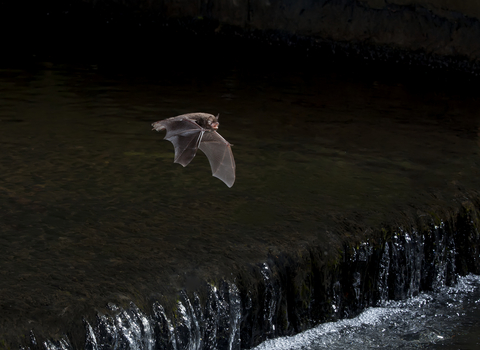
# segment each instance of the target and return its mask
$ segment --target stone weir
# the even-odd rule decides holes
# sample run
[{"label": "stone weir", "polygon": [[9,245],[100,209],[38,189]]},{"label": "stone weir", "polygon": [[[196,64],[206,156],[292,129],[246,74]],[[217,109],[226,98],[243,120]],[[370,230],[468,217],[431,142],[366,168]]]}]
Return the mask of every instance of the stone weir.
[{"label": "stone weir", "polygon": [[[458,276],[470,273],[480,274],[480,218],[479,214],[480,204],[476,196],[468,196],[456,207],[449,210],[425,212],[383,227],[373,228],[360,227],[344,222],[344,228],[352,238],[340,243],[335,254],[327,253],[321,242],[295,252],[271,252],[263,262],[241,268],[231,276],[216,280],[205,281],[195,288],[182,289],[175,298],[154,301],[144,310],[132,303],[121,306],[110,304],[105,312],[97,314],[96,319],[84,319],[85,331],[84,336],[68,334],[60,339],[43,339],[40,334],[31,333],[29,341],[23,344],[23,349],[82,349],[95,350],[118,349],[248,349],[267,339],[300,332],[323,322],[356,316],[363,309],[385,300],[398,300],[417,295],[421,291],[435,290],[440,287],[453,284]],[[72,337],[78,339],[84,338],[86,342],[75,344],[70,341]]]}]

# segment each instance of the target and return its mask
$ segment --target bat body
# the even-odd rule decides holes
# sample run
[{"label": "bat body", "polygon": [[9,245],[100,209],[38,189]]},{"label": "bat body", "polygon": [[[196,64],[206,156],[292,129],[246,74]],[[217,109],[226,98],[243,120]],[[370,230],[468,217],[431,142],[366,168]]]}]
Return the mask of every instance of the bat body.
[{"label": "bat body", "polygon": [[212,171],[212,175],[223,181],[228,187],[232,187],[235,180],[235,163],[230,143],[225,140],[217,131],[219,125],[218,118],[213,115],[205,113],[190,113],[158,121],[152,124],[154,130],[159,131],[166,130],[166,134],[165,139],[173,143],[175,154],[174,163],[178,163],[185,167],[188,165],[195,156],[198,149],[202,150],[206,155],[209,161]]}]

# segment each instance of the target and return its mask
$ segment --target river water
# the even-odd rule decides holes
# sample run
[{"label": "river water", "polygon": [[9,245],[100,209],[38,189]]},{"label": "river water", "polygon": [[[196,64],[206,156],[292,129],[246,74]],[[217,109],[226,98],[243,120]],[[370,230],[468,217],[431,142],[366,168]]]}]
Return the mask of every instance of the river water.
[{"label": "river water", "polygon": [[[261,263],[268,253],[300,250],[310,244],[324,244],[326,252],[336,252],[348,234],[342,231],[344,219],[367,228],[412,213],[423,215],[431,209],[446,206],[479,189],[479,100],[473,91],[460,91],[447,84],[428,84],[429,77],[407,78],[362,74],[353,70],[307,69],[288,70],[265,61],[259,65],[238,63],[181,68],[173,63],[169,69],[153,71],[110,68],[100,64],[64,64],[53,62],[36,62],[27,66],[10,66],[0,70],[0,213],[0,326],[2,338],[14,340],[30,331],[54,338],[69,333],[73,344],[82,344],[83,319],[94,320],[95,313],[105,311],[109,301],[120,305],[133,301],[145,311],[154,301],[167,299],[183,288],[194,288],[203,281],[226,277],[250,264]],[[231,190],[211,175],[207,159],[200,153],[186,169],[173,162],[173,146],[151,128],[151,122],[196,110],[220,115],[220,132],[232,145],[237,167],[237,180]],[[453,319],[469,335],[468,326],[462,327],[461,317]],[[395,303],[384,308],[400,308]],[[358,332],[371,332],[358,326]]]}]

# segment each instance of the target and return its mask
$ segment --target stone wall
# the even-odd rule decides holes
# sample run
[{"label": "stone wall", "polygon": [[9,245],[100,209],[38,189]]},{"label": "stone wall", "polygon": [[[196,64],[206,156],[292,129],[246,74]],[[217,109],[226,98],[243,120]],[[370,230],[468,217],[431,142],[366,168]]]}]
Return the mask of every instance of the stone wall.
[{"label": "stone wall", "polygon": [[227,38],[240,38],[287,47],[300,47],[315,52],[319,47],[322,54],[327,52],[378,62],[389,62],[436,67],[449,67],[471,73],[480,73],[480,3],[472,1],[428,0],[200,0],[126,0],[122,1],[106,0],[73,0],[66,2],[51,0],[27,4],[13,2],[0,4],[0,30],[16,35],[7,36],[4,45],[10,54],[27,53],[23,56],[38,56],[42,50],[49,53],[56,49],[77,51],[74,55],[88,53],[91,47],[103,47],[105,42],[117,42],[122,47],[129,43],[127,36],[133,44],[142,38],[146,42],[181,42],[179,34],[204,34],[207,43],[214,37]]},{"label": "stone wall", "polygon": [[409,51],[417,51],[444,56],[456,56],[475,61],[479,59],[480,49],[480,3],[473,1],[430,0],[366,0],[362,1],[348,0],[219,0],[215,1],[207,0],[196,1],[186,0],[160,0],[151,2],[149,6],[158,10],[166,17],[199,17],[219,21],[220,25],[232,25],[246,30],[277,31],[290,35],[313,38],[319,41],[350,42],[366,44],[370,46],[382,46]]}]

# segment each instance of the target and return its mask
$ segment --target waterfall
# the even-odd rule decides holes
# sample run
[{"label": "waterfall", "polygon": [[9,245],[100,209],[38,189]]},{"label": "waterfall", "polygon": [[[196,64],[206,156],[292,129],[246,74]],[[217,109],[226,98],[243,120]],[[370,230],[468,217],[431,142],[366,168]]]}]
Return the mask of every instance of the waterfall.
[{"label": "waterfall", "polygon": [[[453,220],[408,228],[400,227],[380,230],[367,241],[345,246],[334,266],[321,263],[324,247],[312,246],[297,255],[270,255],[265,262],[250,267],[250,270],[229,280],[221,280],[215,283],[205,283],[204,288],[198,291],[180,291],[175,306],[167,309],[158,302],[154,302],[150,311],[140,310],[133,302],[126,308],[110,304],[106,313],[97,315],[96,322],[85,321],[85,350],[234,350],[252,347],[267,339],[300,332],[322,322],[353,317],[370,306],[381,305],[390,300],[403,300],[417,296],[424,291],[435,291],[455,283],[459,275],[469,272],[480,273],[479,250],[480,237],[470,213],[460,213]],[[36,345],[37,340],[32,333],[30,344],[47,350],[74,350],[67,336],[57,340],[49,340]],[[472,250],[476,257],[471,256]]]}]

